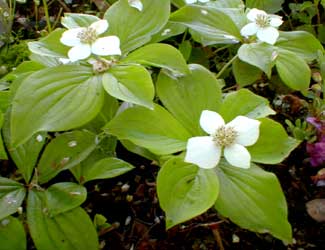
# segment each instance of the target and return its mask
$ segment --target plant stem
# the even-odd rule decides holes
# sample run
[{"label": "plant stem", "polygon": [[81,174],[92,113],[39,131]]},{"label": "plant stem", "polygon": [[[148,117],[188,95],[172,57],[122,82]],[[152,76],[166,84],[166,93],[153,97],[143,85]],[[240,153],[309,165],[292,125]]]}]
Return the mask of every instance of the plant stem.
[{"label": "plant stem", "polygon": [[218,80],[220,77],[224,72],[234,61],[234,60],[238,58],[238,54],[237,54],[229,61],[228,61],[218,73],[216,77]]},{"label": "plant stem", "polygon": [[44,9],[46,20],[48,30],[49,34],[52,30],[50,19],[48,9],[47,0],[43,0],[42,2],[43,2]]}]

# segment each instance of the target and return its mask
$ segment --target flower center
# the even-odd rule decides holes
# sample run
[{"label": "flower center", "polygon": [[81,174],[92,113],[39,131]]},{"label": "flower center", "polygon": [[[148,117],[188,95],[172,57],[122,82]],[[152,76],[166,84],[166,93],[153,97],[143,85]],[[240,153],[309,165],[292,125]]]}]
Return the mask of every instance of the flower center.
[{"label": "flower center", "polygon": [[97,34],[95,29],[90,27],[84,29],[77,34],[77,38],[79,38],[82,43],[85,43],[90,44],[96,41],[97,37]]},{"label": "flower center", "polygon": [[271,21],[269,17],[266,15],[259,14],[259,16],[258,14],[255,20],[256,23],[259,27],[264,28],[270,26],[270,21]]},{"label": "flower center", "polygon": [[228,146],[234,143],[235,140],[237,136],[237,132],[233,129],[235,128],[222,126],[219,128],[218,128],[216,132],[213,136],[213,141],[218,145],[224,147]]}]

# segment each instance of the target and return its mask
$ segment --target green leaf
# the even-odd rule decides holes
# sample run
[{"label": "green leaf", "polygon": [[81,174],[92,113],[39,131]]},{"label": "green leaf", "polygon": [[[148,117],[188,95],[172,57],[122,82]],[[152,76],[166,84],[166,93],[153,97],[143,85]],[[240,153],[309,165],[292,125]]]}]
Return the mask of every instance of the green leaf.
[{"label": "green leaf", "polygon": [[199,123],[199,121],[202,111],[206,109],[214,111],[218,111],[221,103],[221,88],[213,74],[201,65],[191,64],[189,66],[191,73],[182,77],[177,77],[170,76],[162,72],[160,73],[156,84],[158,96],[165,106],[192,135],[197,135],[202,133]]},{"label": "green leaf", "polygon": [[184,25],[178,23],[168,22],[167,23],[164,27],[163,27],[159,33],[157,33],[151,37],[150,43],[156,43],[167,39],[174,36],[181,34],[185,32],[186,28]]},{"label": "green leaf", "polygon": [[251,8],[255,8],[263,10],[267,12],[268,13],[274,13],[280,11],[282,8],[282,6],[281,6],[284,2],[284,0],[247,0],[246,3],[246,7]]},{"label": "green leaf", "polygon": [[144,9],[140,11],[132,7],[128,4],[128,0],[120,0],[111,6],[104,15],[104,18],[108,20],[109,24],[108,34],[119,36],[121,43],[121,49],[124,55],[125,54],[145,44],[150,41],[152,35],[161,30],[168,21],[170,10],[170,1],[168,0],[163,1],[159,0],[141,0]]},{"label": "green leaf", "polygon": [[101,109],[101,110],[96,117],[84,126],[82,128],[90,131],[94,133],[99,134],[102,132],[102,127],[109,121],[114,117],[119,107],[119,103],[117,99],[108,94],[105,93],[104,98],[104,103]]},{"label": "green leaf", "polygon": [[241,89],[241,90],[229,93],[226,96],[219,111],[220,115],[223,117],[226,122],[228,122],[240,115],[250,117],[248,118],[256,119],[265,117],[269,115],[273,115],[276,113],[270,108],[268,100],[251,92],[251,91],[245,89]]},{"label": "green leaf", "polygon": [[49,213],[51,217],[55,216],[73,209],[81,205],[85,201],[87,196],[87,192],[86,188],[77,184],[69,182],[63,182],[61,183],[57,183],[49,187],[45,192],[47,208]]},{"label": "green leaf", "polygon": [[61,22],[62,25],[68,29],[70,29],[82,27],[87,27],[91,25],[93,23],[97,21],[102,20],[96,16],[92,15],[76,13],[64,13],[64,17],[62,17]]},{"label": "green leaf", "polygon": [[84,183],[92,180],[101,179],[106,179],[115,177],[123,174],[135,168],[130,164],[122,160],[112,157],[108,157],[93,163],[91,166],[83,167],[81,169],[79,173],[78,179],[83,181],[82,182]]},{"label": "green leaf", "polygon": [[[8,158],[7,154],[5,150],[2,138],[2,134],[0,133],[0,156],[0,160],[7,160]],[[0,130],[1,133],[1,130],[3,123],[3,115],[0,111]]]},{"label": "green leaf", "polygon": [[34,134],[39,131],[60,131],[67,130],[82,126],[94,118],[99,112],[103,104],[104,98],[104,91],[101,85],[101,77],[97,75],[93,75],[90,69],[85,67],[73,65],[64,65],[45,69],[34,73],[24,80],[18,90],[13,100],[11,119],[11,136],[13,146],[15,147],[25,142]]},{"label": "green leaf", "polygon": [[205,46],[215,44],[232,44],[237,43],[241,40],[241,36],[238,28],[232,19],[226,14],[221,10],[217,8],[206,7],[197,5],[187,5],[173,13],[170,18],[170,21],[183,24],[195,32],[191,34],[194,35],[195,40],[201,43]]},{"label": "green leaf", "polygon": [[25,197],[26,193],[26,191],[23,185],[13,180],[2,177],[0,177],[0,220],[16,212],[17,212],[17,210],[21,205]]},{"label": "green leaf", "polygon": [[153,108],[154,88],[153,83],[150,75],[148,71],[143,67],[139,65],[126,65],[124,66],[117,66],[110,69],[109,73],[104,74],[102,78],[102,83],[105,90],[111,95],[118,99],[140,105],[149,108]]},{"label": "green leaf", "polygon": [[189,72],[186,62],[183,57],[181,53],[175,48],[167,44],[162,44],[156,43],[154,44],[150,44],[138,49],[131,53],[123,60],[122,59],[122,63],[137,63],[141,64],[145,66],[151,66],[163,68],[175,73],[181,74],[185,74]]},{"label": "green leaf", "polygon": [[109,122],[104,129],[108,133],[118,137],[120,139],[125,139],[130,141],[135,144],[145,148],[158,155],[169,154],[181,151],[185,149],[187,140],[191,137],[185,128],[169,113],[163,108],[161,106],[155,105],[153,111],[143,107],[135,107],[127,109]]},{"label": "green leaf", "polygon": [[43,38],[38,41],[30,42],[28,43],[28,47],[31,52],[35,54],[47,57],[66,58],[69,48],[61,43],[60,40],[62,34],[65,30],[66,29],[59,28],[51,32],[47,37]]},{"label": "green leaf", "polygon": [[5,113],[10,104],[11,92],[12,91],[0,91],[0,112]]},{"label": "green leaf", "polygon": [[142,147],[140,147],[131,142],[127,140],[121,140],[122,145],[129,151],[133,153],[137,154],[143,157],[152,161],[154,161],[158,162],[159,160],[157,156],[148,150]]},{"label": "green leaf", "polygon": [[286,50],[281,50],[276,60],[276,68],[281,79],[286,85],[295,90],[304,91],[308,89],[310,83],[311,77],[311,71],[308,65],[302,58],[291,52]]},{"label": "green leaf", "polygon": [[275,63],[278,54],[277,52],[277,48],[270,45],[266,43],[252,43],[250,44],[244,44],[239,48],[238,53],[239,59],[260,69],[266,73],[269,79],[271,75],[271,71]]},{"label": "green leaf", "polygon": [[8,217],[0,221],[0,240],[1,250],[25,250],[27,249],[26,234],[24,228],[24,227],[21,221],[14,217]]},{"label": "green leaf", "polygon": [[258,68],[250,64],[244,62],[237,58],[233,63],[232,66],[232,70],[237,83],[240,87],[244,87],[253,83],[257,80],[261,78],[262,74],[262,71]]},{"label": "green leaf", "polygon": [[262,118],[261,120],[259,140],[253,145],[247,148],[251,155],[252,161],[260,163],[269,164],[277,164],[283,161],[301,142],[293,138],[289,137],[282,126],[278,123],[270,119],[266,118]]},{"label": "green leaf", "polygon": [[46,141],[47,133],[45,132],[41,132],[37,133],[30,138],[24,143],[15,148],[11,145],[10,126],[10,111],[9,109],[5,116],[5,122],[3,128],[3,135],[5,143],[11,158],[14,162],[22,175],[26,183],[29,183],[30,180],[38,159],[41,151]]},{"label": "green leaf", "polygon": [[165,163],[159,172],[157,182],[157,191],[160,205],[166,214],[166,225],[167,229],[201,214],[210,208],[215,202],[218,196],[219,190],[219,183],[218,178],[214,170],[208,170],[199,168],[192,164],[186,163],[180,158],[176,158],[174,157]]},{"label": "green leaf", "polygon": [[317,58],[317,51],[319,50],[323,51],[324,50],[321,44],[318,39],[314,37],[311,33],[303,31],[293,31],[289,32],[280,32],[280,36],[276,44],[277,47],[290,51],[294,53],[298,56],[308,61],[311,61]]},{"label": "green leaf", "polygon": [[235,223],[241,227],[250,230],[261,233],[270,233],[275,237],[280,239],[288,243],[292,242],[292,234],[290,225],[287,219],[287,205],[279,182],[273,173],[269,173],[252,164],[249,169],[244,169],[233,167],[224,161],[221,161],[217,169],[217,173],[220,181],[220,193],[216,202],[215,207],[221,215],[228,217]]},{"label": "green leaf", "polygon": [[51,141],[47,146],[39,162],[38,167],[39,182],[44,183],[48,181],[62,171],[73,167],[80,163],[83,160],[95,149],[97,143],[96,135],[92,133],[85,131],[74,131],[72,132],[68,132],[60,135]]},{"label": "green leaf", "polygon": [[48,208],[46,205],[46,201],[45,192],[30,190],[28,197],[27,210],[27,220],[31,235],[37,249],[38,250],[84,250],[97,250],[99,246],[98,245],[97,233],[92,222],[86,212],[80,208],[76,208],[64,213],[51,217],[48,212]]},{"label": "green leaf", "polygon": [[220,0],[216,1],[211,1],[207,3],[207,5],[212,6],[219,8],[226,8],[230,9],[243,8],[245,7],[243,1],[241,0]]}]

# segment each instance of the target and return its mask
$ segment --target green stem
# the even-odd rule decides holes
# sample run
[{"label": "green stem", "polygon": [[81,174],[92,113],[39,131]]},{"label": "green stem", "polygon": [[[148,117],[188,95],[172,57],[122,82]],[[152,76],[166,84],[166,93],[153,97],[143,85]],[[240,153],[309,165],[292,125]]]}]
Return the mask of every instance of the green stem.
[{"label": "green stem", "polygon": [[43,2],[42,0],[44,8],[46,20],[48,31],[49,33],[53,31],[52,30],[49,14],[48,9],[47,0],[43,0]]},{"label": "green stem", "polygon": [[238,58],[238,54],[237,54],[229,61],[228,61],[218,73],[216,77],[218,80],[220,77],[224,72],[234,61],[234,60]]}]

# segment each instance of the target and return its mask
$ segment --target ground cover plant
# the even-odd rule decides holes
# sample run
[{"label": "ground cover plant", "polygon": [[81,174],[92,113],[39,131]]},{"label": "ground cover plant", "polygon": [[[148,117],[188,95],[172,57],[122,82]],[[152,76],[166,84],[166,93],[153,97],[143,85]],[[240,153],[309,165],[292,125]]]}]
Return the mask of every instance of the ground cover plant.
[{"label": "ground cover plant", "polygon": [[325,78],[324,27],[324,1],[315,1],[169,0],[138,0],[94,1],[90,4],[82,1],[1,1],[1,40],[0,123],[1,127],[0,146],[0,242],[4,249],[33,249],[42,250],[67,249],[320,249],[324,242],[321,236],[324,231],[325,142],[324,99]]}]

